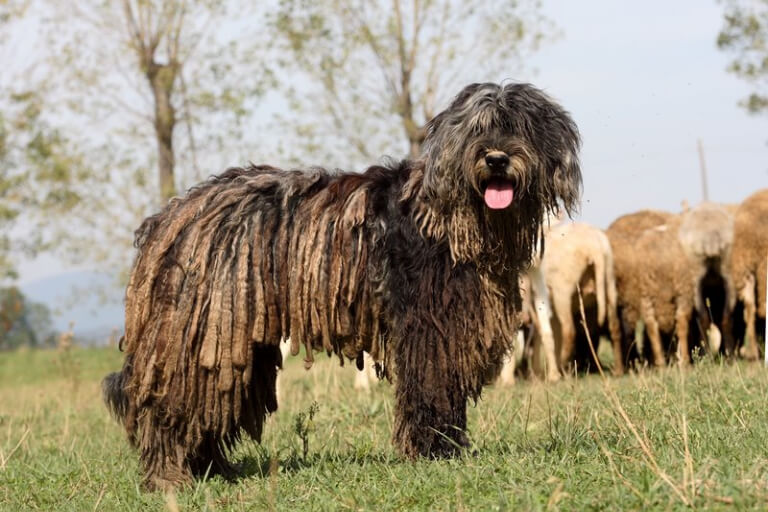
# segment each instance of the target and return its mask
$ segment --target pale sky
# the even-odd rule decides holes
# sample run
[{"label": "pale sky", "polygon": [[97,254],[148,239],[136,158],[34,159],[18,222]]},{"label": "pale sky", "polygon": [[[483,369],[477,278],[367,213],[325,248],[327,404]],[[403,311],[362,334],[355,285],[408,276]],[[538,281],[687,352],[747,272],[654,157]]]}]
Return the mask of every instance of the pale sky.
[{"label": "pale sky", "polygon": [[562,28],[565,36],[532,59],[539,72],[531,80],[557,98],[573,115],[583,136],[582,168],[584,176],[583,220],[605,228],[617,216],[648,207],[677,211],[683,198],[694,204],[702,199],[697,140],[702,139],[709,178],[709,199],[722,202],[739,202],[757,188],[768,187],[768,116],[752,117],[736,104],[749,90],[747,85],[725,71],[729,57],[718,50],[715,43],[722,19],[722,6],[713,0],[648,0],[641,2],[582,0],[545,0],[544,9]]},{"label": "pale sky", "polygon": [[[714,45],[722,20],[722,7],[713,0],[647,0],[642,2],[583,0],[543,0],[544,9],[564,33],[559,40],[544,47],[529,63],[539,71],[533,75],[505,77],[517,81],[528,81],[546,90],[571,112],[580,129],[584,143],[581,159],[584,178],[584,193],[581,219],[604,228],[617,216],[644,208],[678,211],[683,198],[694,204],[701,199],[697,138],[703,139],[711,200],[737,203],[756,189],[768,186],[768,116],[752,117],[736,104],[749,90],[746,84],[726,72],[728,57]],[[22,283],[65,271],[69,268],[50,256],[20,264]]]}]

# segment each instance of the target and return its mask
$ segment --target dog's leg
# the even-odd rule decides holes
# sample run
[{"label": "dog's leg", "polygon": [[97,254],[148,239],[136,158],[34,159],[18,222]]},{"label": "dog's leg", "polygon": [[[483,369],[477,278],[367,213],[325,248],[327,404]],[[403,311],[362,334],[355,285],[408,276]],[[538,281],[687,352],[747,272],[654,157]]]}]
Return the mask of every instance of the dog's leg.
[{"label": "dog's leg", "polygon": [[260,441],[266,416],[277,409],[276,385],[277,373],[282,360],[278,345],[257,344],[250,348],[251,365],[245,383],[240,382],[242,393],[234,393],[233,389],[223,390],[214,387],[210,395],[202,396],[192,391],[190,396],[171,397],[175,407],[184,407],[184,400],[199,400],[197,414],[191,417],[174,418],[170,412],[156,404],[146,407],[138,412],[140,458],[144,469],[143,485],[150,490],[167,490],[192,483],[195,477],[218,474],[228,478],[237,476],[238,468],[227,459],[226,454],[239,437],[241,428],[255,440]]},{"label": "dog's leg", "polygon": [[433,332],[423,337],[400,341],[395,348],[397,374],[395,395],[396,401],[393,435],[393,443],[406,456],[412,458],[419,456],[438,458],[455,456],[469,444],[465,433],[466,425],[466,376],[460,375],[469,361],[467,355],[461,353],[460,340],[448,340]]},{"label": "dog's leg", "polygon": [[466,425],[466,396],[460,393],[452,393],[447,391],[429,390],[416,385],[408,385],[399,373],[397,384],[396,397],[397,403],[394,422],[393,442],[400,451],[409,458],[420,456],[439,458],[455,456],[469,443],[465,433]]},{"label": "dog's leg", "polygon": [[[192,483],[194,477],[218,474],[230,479],[237,475],[238,470],[226,457],[226,453],[237,437],[231,432],[223,438],[207,432],[194,448],[189,445],[189,433],[179,426],[163,426],[152,429],[144,428],[141,432],[141,460],[144,467],[144,486],[149,490],[168,490]],[[152,422],[150,412],[145,417],[147,422]]]},{"label": "dog's leg", "polygon": [[157,412],[153,409],[140,411],[139,428],[139,441],[140,459],[144,471],[143,484],[146,489],[152,491],[168,491],[193,482],[193,473],[188,461],[193,455],[186,446],[178,431],[171,427],[163,425],[157,418]]}]

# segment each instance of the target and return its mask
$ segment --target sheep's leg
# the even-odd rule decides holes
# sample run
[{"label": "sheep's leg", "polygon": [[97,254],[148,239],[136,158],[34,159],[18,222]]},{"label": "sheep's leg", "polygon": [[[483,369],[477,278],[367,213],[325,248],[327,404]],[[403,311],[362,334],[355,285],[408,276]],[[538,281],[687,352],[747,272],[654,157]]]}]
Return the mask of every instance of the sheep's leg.
[{"label": "sheep's leg", "polygon": [[[610,246],[607,247],[607,260],[604,266],[606,276],[604,285],[606,289],[605,295],[606,301],[606,310],[608,330],[612,346],[614,359],[613,368],[613,374],[617,376],[625,373],[625,361],[626,355],[624,349],[621,323],[619,318],[617,305],[618,301],[613,270],[613,261],[610,254]],[[594,340],[596,344],[600,340]]]},{"label": "sheep's leg", "polygon": [[613,350],[614,363],[613,364],[613,374],[617,376],[625,374],[625,367],[624,360],[625,356],[623,348],[620,322],[617,315],[615,308],[611,306],[607,313],[608,315],[608,321],[609,333]]},{"label": "sheep's leg", "polygon": [[757,303],[756,316],[764,318],[768,318],[768,304],[766,304],[768,297],[766,291],[766,286],[768,286],[767,278],[768,268],[768,257],[763,263],[758,265],[757,274],[757,281],[756,285],[757,291]]},{"label": "sheep's leg", "polygon": [[507,354],[505,357],[504,363],[498,380],[500,384],[506,386],[510,386],[515,384],[515,380],[516,362],[514,354]]},{"label": "sheep's leg", "polygon": [[650,341],[651,347],[653,354],[655,366],[664,366],[666,362],[662,345],[661,340],[658,323],[656,319],[652,303],[648,298],[641,299],[641,311],[642,319],[644,323],[646,332]]},{"label": "sheep's leg", "polygon": [[505,357],[504,363],[499,378],[499,383],[502,385],[514,385],[516,368],[523,359],[525,347],[525,336],[522,330],[518,329],[516,334],[513,348]]},{"label": "sheep's leg", "polygon": [[675,316],[675,320],[676,324],[675,329],[677,340],[677,353],[679,363],[683,366],[687,366],[691,363],[688,337],[689,333],[689,326],[691,306],[684,301],[678,300]]},{"label": "sheep's leg", "polygon": [[555,312],[560,322],[561,337],[560,362],[563,368],[567,368],[572,365],[575,353],[575,345],[576,329],[571,312],[571,296],[559,297],[555,298],[554,305]]},{"label": "sheep's leg", "polygon": [[534,305],[540,331],[541,345],[544,351],[546,364],[546,377],[548,381],[556,381],[560,379],[559,366],[557,362],[555,342],[550,320],[551,316],[550,299],[544,276],[539,267],[533,267],[530,271],[531,287],[534,298]]},{"label": "sheep's leg", "polygon": [[756,360],[759,356],[756,335],[756,312],[755,289],[755,281],[754,276],[749,275],[741,290],[741,299],[744,305],[744,321],[746,325],[745,339],[741,351],[741,355],[749,360]]},{"label": "sheep's leg", "polygon": [[[281,354],[281,361],[285,361],[291,354],[291,345],[290,340],[281,340],[279,345]],[[280,380],[281,382],[280,374],[278,373],[275,384],[275,392],[278,399],[281,395],[281,387]]]},{"label": "sheep's leg", "polygon": [[731,310],[725,305],[722,318],[722,326],[721,333],[723,340],[725,355],[729,357],[733,355],[734,352],[735,342],[733,334],[733,329],[731,315]]},{"label": "sheep's leg", "polygon": [[363,369],[358,371],[355,376],[354,385],[354,389],[362,391],[370,391],[370,383],[376,379],[375,371],[374,367],[375,363],[372,357],[366,351],[363,356]]},{"label": "sheep's leg", "polygon": [[734,332],[733,315],[736,306],[738,294],[732,276],[728,275],[725,281],[725,299],[723,307],[723,314],[722,329],[724,352],[727,357],[731,357],[736,355],[737,343]]}]

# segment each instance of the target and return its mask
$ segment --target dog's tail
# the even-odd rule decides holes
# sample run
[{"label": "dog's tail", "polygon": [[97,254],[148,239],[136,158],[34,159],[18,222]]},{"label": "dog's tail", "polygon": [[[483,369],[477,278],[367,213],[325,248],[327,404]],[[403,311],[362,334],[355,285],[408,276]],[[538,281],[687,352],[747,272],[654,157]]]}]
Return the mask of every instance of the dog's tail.
[{"label": "dog's tail", "polygon": [[125,390],[132,372],[132,355],[127,355],[122,371],[111,373],[104,378],[102,382],[102,392],[104,401],[111,413],[121,424],[126,425],[126,419],[130,405],[128,393]]}]

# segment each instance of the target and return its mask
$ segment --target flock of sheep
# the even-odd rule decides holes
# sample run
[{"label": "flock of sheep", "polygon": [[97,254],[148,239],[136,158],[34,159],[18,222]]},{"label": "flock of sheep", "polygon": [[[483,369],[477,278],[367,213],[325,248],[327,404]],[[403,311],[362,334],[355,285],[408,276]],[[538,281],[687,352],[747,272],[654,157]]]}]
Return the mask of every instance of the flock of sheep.
[{"label": "flock of sheep", "polygon": [[766,316],[766,267],[768,260],[768,188],[752,194],[739,205],[724,205],[705,202],[676,214],[658,211],[645,210],[619,217],[604,231],[580,222],[554,225],[545,236],[545,253],[538,266],[529,272],[522,322],[520,349],[502,373],[502,382],[512,382],[515,370],[542,375],[549,380],[557,380],[564,373],[598,368],[595,351],[600,337],[610,340],[613,351],[613,373],[619,375],[634,365],[664,366],[669,362],[690,365],[694,351],[744,357],[751,360],[759,358],[757,338]]}]

